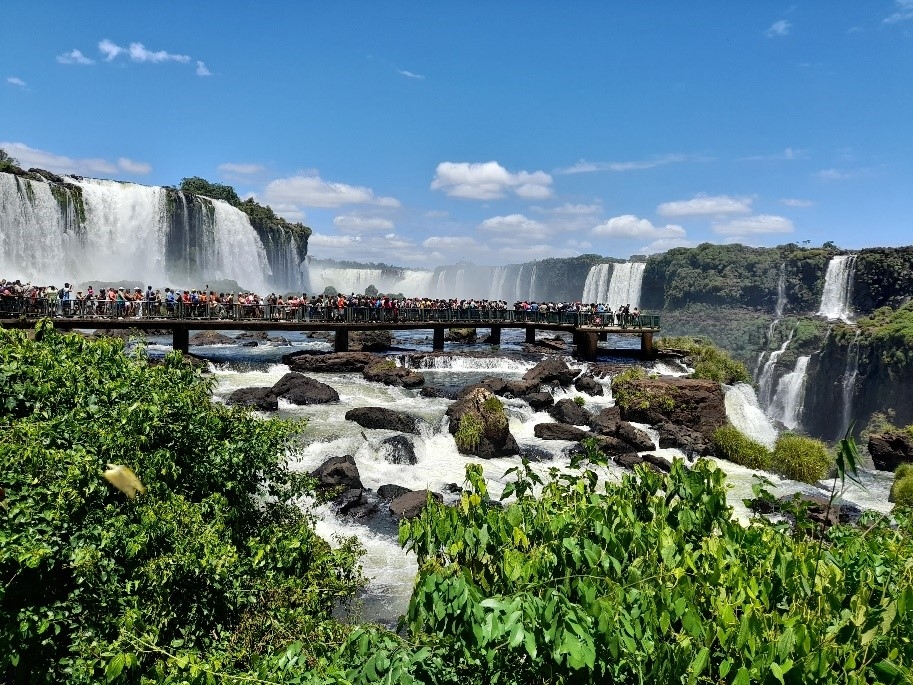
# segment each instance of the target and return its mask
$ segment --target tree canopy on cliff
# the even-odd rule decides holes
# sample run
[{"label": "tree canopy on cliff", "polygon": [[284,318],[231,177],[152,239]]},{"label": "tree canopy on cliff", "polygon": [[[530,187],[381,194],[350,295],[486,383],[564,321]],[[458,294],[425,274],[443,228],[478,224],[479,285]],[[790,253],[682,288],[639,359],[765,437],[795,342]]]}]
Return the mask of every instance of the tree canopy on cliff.
[{"label": "tree canopy on cliff", "polygon": [[14,158],[4,149],[0,148],[0,171],[6,171],[14,166],[18,166],[19,164],[18,160]]}]

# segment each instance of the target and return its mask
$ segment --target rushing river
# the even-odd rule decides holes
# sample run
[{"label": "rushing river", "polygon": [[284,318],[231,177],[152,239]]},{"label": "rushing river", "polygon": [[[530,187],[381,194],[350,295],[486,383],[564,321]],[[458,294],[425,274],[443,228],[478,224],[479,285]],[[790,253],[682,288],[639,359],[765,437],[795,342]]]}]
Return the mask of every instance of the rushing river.
[{"label": "rushing river", "polygon": [[[427,489],[444,493],[445,501],[458,497],[449,493],[448,484],[463,484],[466,464],[481,460],[460,454],[447,428],[445,413],[450,400],[420,396],[419,391],[366,382],[360,373],[310,374],[335,389],[341,398],[338,404],[296,406],[280,400],[278,417],[308,419],[299,448],[291,459],[293,468],[311,472],[331,456],[353,455],[364,487],[372,491],[385,484],[397,484],[414,490]],[[366,550],[362,567],[371,580],[362,599],[361,618],[391,624],[405,611],[417,569],[414,555],[404,553],[397,541],[397,528],[382,501],[376,516],[368,522],[337,517],[329,504],[314,508],[318,533],[332,543],[336,537],[357,536]],[[283,355],[301,350],[332,351],[332,343],[296,332],[284,335],[287,344],[193,346],[192,353],[210,360],[216,382],[215,401],[222,401],[238,387],[271,386],[290,369],[280,361]],[[490,376],[516,380],[535,365],[538,359],[523,352],[523,331],[504,330],[496,353],[487,345],[449,345],[422,371],[429,387],[457,389]],[[380,406],[410,413],[423,419],[420,435],[412,436],[417,462],[413,466],[389,463],[380,442],[395,431],[363,428],[343,417],[350,408]],[[570,442],[540,440],[532,430],[537,423],[554,421],[546,412],[534,412],[525,401],[509,399],[505,401],[511,432],[535,469],[544,477],[552,467],[568,468]],[[769,444],[776,432],[759,408],[751,386],[727,387],[726,408],[731,421],[745,432]],[[852,487],[843,498],[870,510],[889,511],[887,500],[892,474],[863,473],[864,488]],[[740,520],[750,515],[742,500],[751,497],[755,471],[719,460],[731,488],[729,500]],[[490,495],[499,497],[506,483],[503,473],[520,462],[518,457],[482,461]],[[431,331],[396,332],[393,344],[405,350],[431,352]],[[582,397],[588,410],[596,412],[613,404],[609,378],[601,380],[606,395],[595,398],[572,389],[555,393],[555,399]],[[773,482],[775,495],[802,492],[829,495],[827,490],[765,474]],[[168,352],[170,339],[152,338],[147,351],[153,356]],[[625,470],[613,464],[600,470],[605,481],[619,481]],[[653,370],[664,375],[680,375],[683,371],[660,361]],[[631,359],[602,357],[597,361],[631,365]],[[670,459],[683,455],[672,448],[654,451]],[[567,357],[568,366],[583,370],[589,365]],[[609,343],[618,347],[640,341],[621,339]],[[487,352],[489,356],[460,356],[466,352]],[[646,426],[640,426],[657,442],[656,432]]]}]

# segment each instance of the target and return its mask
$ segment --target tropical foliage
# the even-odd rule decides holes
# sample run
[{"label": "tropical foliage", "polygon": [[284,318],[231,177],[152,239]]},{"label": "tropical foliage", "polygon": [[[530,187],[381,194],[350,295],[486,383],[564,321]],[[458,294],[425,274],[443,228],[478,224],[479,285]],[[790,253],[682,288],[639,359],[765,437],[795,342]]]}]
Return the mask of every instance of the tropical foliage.
[{"label": "tropical foliage", "polygon": [[6,171],[19,164],[18,160],[14,158],[4,149],[0,148],[0,172]]},{"label": "tropical foliage", "polygon": [[700,339],[689,337],[663,337],[658,340],[657,346],[663,350],[673,349],[683,351],[689,358],[694,370],[690,377],[701,379],[705,379],[727,384],[744,383],[751,383],[751,377],[743,363],[733,360],[728,353]]},{"label": "tropical foliage", "polygon": [[749,468],[770,471],[773,463],[771,452],[763,445],[745,435],[730,423],[717,429],[713,435],[713,443],[717,455],[726,460]]}]

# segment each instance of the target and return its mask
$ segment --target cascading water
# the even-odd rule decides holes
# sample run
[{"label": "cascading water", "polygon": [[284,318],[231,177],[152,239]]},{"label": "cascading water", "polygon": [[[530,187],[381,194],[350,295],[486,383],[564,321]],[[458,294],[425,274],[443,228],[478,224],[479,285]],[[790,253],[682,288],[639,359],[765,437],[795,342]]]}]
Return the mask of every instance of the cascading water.
[{"label": "cascading water", "polygon": [[611,262],[606,264],[598,264],[591,267],[587,275],[581,299],[582,303],[592,303],[605,302],[604,295],[608,293],[608,287],[614,266]]},{"label": "cascading water", "polygon": [[795,429],[800,426],[803,400],[809,356],[800,356],[793,371],[786,374],[779,380],[776,393],[768,410],[768,415],[773,419],[778,421],[791,430]]},{"label": "cascading water", "polygon": [[847,350],[847,360],[842,382],[842,418],[840,432],[837,437],[841,437],[845,435],[850,426],[852,414],[853,398],[858,373],[859,355],[859,331],[857,330],[854,337]]},{"label": "cascading water", "polygon": [[595,265],[591,268],[586,279],[582,296],[582,301],[588,303],[604,303],[615,309],[628,303],[632,307],[639,306],[644,271],[646,264],[642,262],[625,262]]},{"label": "cascading water", "polygon": [[727,417],[731,423],[743,433],[769,448],[773,448],[777,437],[777,431],[761,408],[752,386],[746,383],[739,383],[726,389],[724,398]]},{"label": "cascading water", "polygon": [[761,406],[765,407],[769,407],[772,399],[773,383],[773,378],[777,361],[781,355],[785,352],[789,345],[795,332],[794,328],[778,350],[771,352],[765,364],[758,380],[759,388],[759,392],[758,396]]},{"label": "cascading water", "polygon": [[[774,312],[774,318],[769,326],[767,334],[767,344],[768,347],[785,309],[786,301],[786,285],[785,270],[786,266],[783,262],[780,267],[777,290],[777,299]],[[766,355],[767,357],[769,351],[765,350],[760,353],[754,370],[753,376],[757,381],[759,378],[759,372]],[[767,364],[763,370],[767,370]],[[779,351],[781,354],[784,348]]]},{"label": "cascading water", "polygon": [[856,255],[840,255],[832,258],[829,263],[825,276],[825,282],[818,314],[832,320],[842,320],[846,322],[851,322],[852,313],[850,307],[852,295],[852,281],[855,267]]}]

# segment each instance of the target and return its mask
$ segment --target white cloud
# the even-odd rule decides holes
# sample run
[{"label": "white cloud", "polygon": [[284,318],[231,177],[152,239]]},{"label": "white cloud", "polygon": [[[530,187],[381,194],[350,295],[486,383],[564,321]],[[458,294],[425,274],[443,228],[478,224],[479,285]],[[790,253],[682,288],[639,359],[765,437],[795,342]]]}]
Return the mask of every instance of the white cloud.
[{"label": "white cloud", "polygon": [[494,242],[505,244],[521,244],[546,239],[555,232],[546,225],[521,214],[512,214],[505,216],[497,216],[486,219],[479,224],[479,229],[494,236]]},{"label": "white cloud", "polygon": [[191,58],[187,55],[175,54],[169,53],[165,50],[151,51],[145,48],[144,44],[137,42],[132,42],[129,47],[129,55],[132,61],[158,63],[170,61],[181,63],[188,63]]},{"label": "white cloud", "polygon": [[765,35],[770,38],[783,37],[789,34],[792,26],[790,21],[783,19],[785,20],[779,20],[775,22],[765,31]]},{"label": "white cloud", "polygon": [[333,218],[333,223],[339,230],[352,232],[390,230],[394,228],[394,222],[388,219],[377,217],[364,217],[352,215],[340,215]]},{"label": "white cloud", "polygon": [[399,201],[391,197],[377,197],[370,188],[326,181],[316,176],[296,176],[278,179],[270,182],[264,190],[263,197],[267,203],[286,203],[298,206],[332,208],[355,204],[364,204],[391,207],[400,207]]},{"label": "white cloud", "polygon": [[787,147],[782,151],[764,155],[755,155],[742,158],[743,161],[769,161],[790,160],[801,159],[807,157],[804,150]]},{"label": "white cloud", "polygon": [[544,199],[550,197],[552,180],[551,176],[543,171],[511,173],[496,161],[490,161],[485,163],[443,162],[437,166],[434,179],[431,184],[431,190],[444,190],[448,196],[468,199],[487,200],[503,198],[509,191],[524,199]]},{"label": "white cloud", "polygon": [[657,213],[662,216],[671,217],[702,216],[708,216],[750,213],[752,200],[744,197],[731,197],[726,195],[712,196],[701,194],[689,200],[661,203],[657,208]]},{"label": "white cloud", "polygon": [[10,84],[18,87],[25,88],[26,84],[23,80],[17,77],[7,77],[6,81]]},{"label": "white cloud", "polygon": [[818,179],[825,181],[834,181],[847,180],[864,176],[869,174],[868,170],[859,169],[855,170],[846,170],[833,168],[818,171],[815,175]]},{"label": "white cloud", "polygon": [[601,204],[576,204],[566,203],[560,206],[551,208],[535,207],[531,208],[535,211],[546,214],[550,214],[558,216],[590,216],[595,214],[599,214],[602,210]]},{"label": "white cloud", "polygon": [[357,245],[361,240],[361,236],[336,236],[314,232],[310,237],[308,241],[309,248],[349,248]]},{"label": "white cloud", "polygon": [[144,175],[150,173],[152,169],[151,165],[147,163],[139,162],[123,157],[120,157],[117,162],[119,168],[124,171],[136,175]]},{"label": "white cloud", "polygon": [[13,157],[19,160],[22,168],[30,168],[35,167],[45,169],[60,174],[73,174],[91,176],[99,175],[106,176],[114,175],[121,171],[133,174],[145,174],[151,170],[151,166],[145,163],[132,161],[126,158],[121,158],[116,162],[98,158],[74,158],[32,148],[22,143],[14,142],[0,142],[0,148],[4,149]]},{"label": "white cloud", "polygon": [[773,215],[757,215],[730,220],[732,221],[714,223],[712,229],[719,235],[740,237],[763,234],[793,233],[794,229],[793,221],[785,217]]},{"label": "white cloud", "polygon": [[660,238],[646,245],[642,246],[638,249],[638,253],[643,254],[653,254],[666,251],[673,248],[680,247],[692,247],[696,246],[696,242],[682,238]]},{"label": "white cloud", "polygon": [[780,203],[786,206],[800,208],[805,208],[810,207],[815,205],[814,201],[795,198],[785,198],[780,200]]},{"label": "white cloud", "polygon": [[94,60],[87,57],[78,49],[74,49],[69,52],[58,55],[56,59],[60,64],[68,64],[89,65],[94,64]]},{"label": "white cloud", "polygon": [[420,74],[415,73],[407,70],[397,69],[397,73],[403,76],[411,79],[420,80],[424,80],[425,76]]},{"label": "white cloud", "polygon": [[217,166],[218,171],[224,174],[230,174],[242,176],[255,175],[263,171],[264,167],[260,164],[248,163],[224,163]]},{"label": "white cloud", "polygon": [[895,0],[895,12],[890,15],[883,20],[883,23],[888,24],[893,24],[913,19],[913,0]]},{"label": "white cloud", "polygon": [[651,158],[652,159],[618,162],[590,162],[582,159],[570,167],[557,170],[556,173],[564,175],[605,171],[621,172],[635,170],[643,170],[674,163],[688,161],[688,156],[681,154],[668,154]]},{"label": "white cloud", "polygon": [[212,72],[207,68],[206,64],[202,61],[197,61],[196,63],[197,67],[195,72],[197,76],[204,77],[212,76]]},{"label": "white cloud", "polygon": [[111,61],[125,50],[111,41],[107,39],[104,39],[98,43],[98,49],[104,56],[105,61]]},{"label": "white cloud", "polygon": [[422,241],[422,246],[426,248],[438,250],[464,249],[477,247],[478,243],[472,237],[464,236],[432,236]]},{"label": "white cloud", "polygon": [[654,226],[649,220],[639,218],[633,215],[622,215],[610,218],[592,229],[592,235],[599,236],[626,239],[630,238],[649,239],[672,238],[682,238],[687,234],[683,226],[671,224],[664,226]]}]

